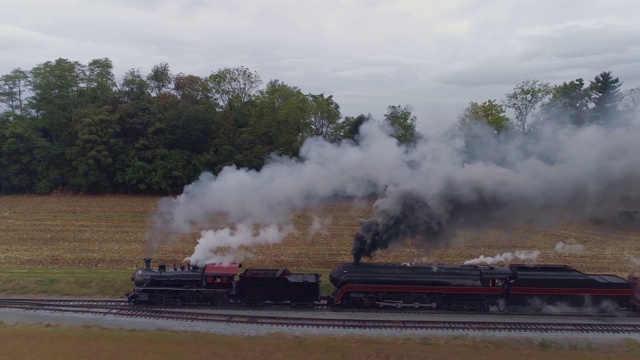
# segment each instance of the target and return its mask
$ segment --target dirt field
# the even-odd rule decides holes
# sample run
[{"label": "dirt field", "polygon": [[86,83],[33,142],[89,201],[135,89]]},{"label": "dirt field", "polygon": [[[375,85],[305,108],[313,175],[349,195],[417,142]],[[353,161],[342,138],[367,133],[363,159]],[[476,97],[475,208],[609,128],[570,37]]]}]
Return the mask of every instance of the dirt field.
[{"label": "dirt field", "polygon": [[[148,217],[155,210],[158,197],[103,196],[98,197],[86,196],[55,195],[51,196],[0,196],[0,268],[42,267],[73,268],[135,268],[141,265],[141,260],[145,255],[145,236]],[[575,266],[585,271],[623,273],[640,270],[640,232],[604,230],[590,225],[571,224],[558,228],[540,228],[523,226],[507,231],[492,229],[481,232],[461,234],[450,248],[427,252],[406,244],[376,255],[375,261],[407,262],[417,260],[439,263],[458,263],[481,255],[492,256],[503,252],[521,250],[539,250],[541,263],[564,263]],[[293,219],[299,234],[287,237],[282,244],[254,249],[254,256],[244,261],[244,266],[285,266],[293,268],[330,268],[341,262],[349,261],[353,235],[357,230],[357,219],[371,216],[371,202],[334,201],[317,207],[298,212]],[[154,257],[156,262],[178,263],[191,254],[199,234],[195,233],[160,247]],[[312,223],[312,214],[330,220],[323,232],[312,234],[308,231]],[[557,253],[554,248],[560,241],[580,245],[585,249],[576,253]]]},{"label": "dirt field", "polygon": [[320,337],[280,335],[256,337],[236,337],[194,333],[159,331],[109,330],[92,327],[62,327],[54,325],[35,325],[9,326],[0,324],[0,347],[3,357],[9,359],[125,359],[129,358],[142,359],[308,359],[425,359],[537,359],[541,358],[570,360],[599,359],[637,359],[640,349],[638,343],[630,340],[623,343],[609,344],[576,343],[547,340],[532,341],[528,340],[480,340],[466,337],[397,339],[351,337]]}]

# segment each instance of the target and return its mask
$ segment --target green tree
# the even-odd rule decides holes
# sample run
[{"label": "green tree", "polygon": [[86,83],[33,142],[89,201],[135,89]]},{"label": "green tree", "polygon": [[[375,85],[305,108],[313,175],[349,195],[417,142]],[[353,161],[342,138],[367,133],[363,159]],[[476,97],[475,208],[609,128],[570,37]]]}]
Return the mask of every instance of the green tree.
[{"label": "green tree", "polygon": [[331,95],[327,97],[323,94],[317,95],[309,94],[307,95],[311,108],[311,135],[322,137],[329,140],[335,138],[336,126],[341,116],[339,105],[333,100],[333,96]]},{"label": "green tree", "polygon": [[67,152],[67,157],[72,165],[73,171],[69,180],[72,190],[84,192],[97,193],[112,192],[115,174],[114,162],[122,149],[122,143],[116,136],[120,130],[117,118],[111,111],[110,107],[99,108],[90,105],[78,110],[74,113],[73,127],[77,134],[76,142]]},{"label": "green tree", "polygon": [[0,192],[9,193],[15,192],[28,193],[48,193],[58,187],[62,186],[63,176],[65,168],[59,161],[62,157],[60,153],[61,147],[50,143],[41,138],[38,133],[31,128],[28,122],[20,121],[8,122],[0,125],[0,174]]},{"label": "green tree", "polygon": [[213,120],[215,116],[215,104],[196,106],[186,103],[177,102],[158,113],[156,135],[160,141],[159,146],[165,149],[170,149],[182,150],[196,154],[201,154],[208,151],[213,129]]},{"label": "green tree", "polygon": [[550,97],[547,102],[542,105],[542,112],[547,120],[567,117],[570,123],[577,126],[582,126],[587,122],[588,109],[590,98],[589,90],[585,86],[584,80],[581,78],[568,82],[564,82],[560,85],[553,86]]},{"label": "green tree", "polygon": [[618,114],[618,106],[623,97],[622,93],[619,90],[622,84],[618,77],[613,77],[612,72],[610,71],[603,71],[590,82],[589,89],[592,95],[593,108],[591,110],[591,122],[596,123],[604,123],[610,117]]},{"label": "green tree", "polygon": [[149,97],[150,86],[146,79],[141,75],[140,69],[129,69],[125,74],[121,82],[120,91],[122,97],[125,102],[134,101],[145,99]]},{"label": "green tree", "polygon": [[208,79],[212,92],[212,96],[218,103],[222,109],[229,109],[242,104],[249,100],[250,97],[255,94],[262,81],[257,72],[253,72],[242,66],[241,67],[221,69],[209,76]]},{"label": "green tree", "polygon": [[335,140],[351,140],[358,144],[358,136],[360,131],[360,127],[367,121],[373,121],[371,114],[365,115],[361,114],[355,117],[351,116],[346,116],[343,121],[338,124],[337,128],[338,138]]},{"label": "green tree", "polygon": [[493,128],[496,133],[501,133],[507,130],[511,127],[511,121],[505,114],[505,108],[494,100],[488,100],[480,104],[474,102],[470,102],[469,106],[465,109],[463,113],[459,118],[459,127],[464,131],[465,131],[478,124],[486,124]]},{"label": "green tree", "polygon": [[164,62],[153,66],[150,73],[147,75],[146,79],[152,92],[157,96],[159,96],[169,90],[171,86],[172,82],[172,76],[170,72],[169,65]]},{"label": "green tree", "polygon": [[515,126],[523,133],[527,133],[535,126],[540,119],[539,115],[536,111],[539,105],[551,95],[551,86],[547,83],[541,82],[537,80],[527,80],[518,84],[511,93],[506,94],[505,106],[513,110],[515,114]]},{"label": "green tree", "polygon": [[25,100],[25,91],[27,90],[29,81],[29,73],[19,68],[16,68],[9,73],[0,77],[0,102],[6,105],[11,112],[21,115],[24,115],[23,111]]},{"label": "green tree", "polygon": [[106,105],[109,100],[113,97],[116,86],[115,76],[113,73],[113,65],[110,59],[104,58],[91,60],[86,67],[86,79],[85,79],[89,103],[97,106]]},{"label": "green tree", "polygon": [[416,127],[417,118],[412,113],[413,109],[410,105],[400,106],[401,105],[392,105],[387,107],[387,112],[384,116],[384,122],[394,130],[394,135],[400,144],[413,144],[418,138]]},{"label": "green tree", "polygon": [[35,66],[31,71],[31,85],[32,95],[28,100],[29,107],[33,110],[45,137],[54,144],[61,143],[69,145],[74,142],[73,133],[70,129],[73,111],[78,107],[83,85],[83,66],[79,63],[60,58],[53,62],[49,61]]},{"label": "green tree", "polygon": [[158,190],[152,188],[149,175],[155,162],[158,158],[157,153],[160,146],[160,141],[157,135],[158,130],[157,113],[156,107],[145,97],[141,97],[139,93],[134,99],[118,107],[115,114],[120,128],[120,138],[123,144],[122,152],[116,159],[115,170],[116,168],[115,182],[118,188],[127,192],[152,192]]},{"label": "green tree", "polygon": [[252,117],[252,122],[251,126],[258,142],[262,141],[268,145],[265,149],[271,149],[281,155],[290,156],[297,156],[300,148],[304,141],[312,134],[311,113],[311,105],[307,97],[297,87],[289,86],[278,80],[272,80],[267,84],[266,88],[259,93],[256,100],[256,109]]}]

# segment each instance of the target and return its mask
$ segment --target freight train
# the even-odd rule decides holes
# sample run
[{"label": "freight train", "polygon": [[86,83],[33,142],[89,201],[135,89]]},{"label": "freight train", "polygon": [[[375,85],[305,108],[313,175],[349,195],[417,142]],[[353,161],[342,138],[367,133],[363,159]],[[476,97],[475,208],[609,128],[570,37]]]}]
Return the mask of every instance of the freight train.
[{"label": "freight train", "polygon": [[150,267],[151,259],[145,259],[145,268],[138,270],[131,278],[135,285],[133,292],[128,295],[128,300],[136,304],[184,305],[210,305],[227,304],[262,305],[266,303],[300,305],[326,304],[336,306],[411,308],[486,311],[501,311],[523,307],[529,308],[544,305],[558,305],[599,309],[640,309],[640,276],[630,276],[627,280],[613,274],[587,274],[566,265],[519,265],[501,266],[445,265],[357,264],[349,263],[341,264],[330,272],[329,280],[335,289],[330,296],[322,297],[320,293],[320,274],[295,274],[285,269],[248,269],[238,275],[240,266],[236,264],[224,265],[207,264],[203,267],[193,267],[169,270],[161,263],[156,271]]}]

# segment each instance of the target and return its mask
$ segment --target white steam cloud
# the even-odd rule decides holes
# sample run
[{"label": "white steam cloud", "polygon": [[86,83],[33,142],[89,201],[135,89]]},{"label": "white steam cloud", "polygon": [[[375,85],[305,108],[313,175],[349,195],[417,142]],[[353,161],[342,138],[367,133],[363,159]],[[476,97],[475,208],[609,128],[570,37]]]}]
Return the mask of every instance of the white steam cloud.
[{"label": "white steam cloud", "polygon": [[293,227],[289,225],[282,227],[275,225],[269,225],[260,227],[256,230],[249,224],[240,223],[235,226],[235,229],[230,228],[226,228],[218,230],[208,230],[202,231],[193,255],[185,260],[195,264],[214,263],[227,264],[241,260],[250,253],[247,247],[258,245],[265,245],[274,244],[280,242],[285,236],[294,231]]},{"label": "white steam cloud", "polygon": [[324,218],[316,215],[312,215],[312,223],[310,227],[308,232],[310,237],[316,234],[325,234],[327,233],[327,229],[331,222],[331,218],[329,217]]},{"label": "white steam cloud", "polygon": [[482,264],[491,265],[499,263],[509,263],[516,259],[520,261],[527,262],[535,262],[538,258],[540,254],[540,251],[534,250],[532,251],[516,251],[515,253],[509,252],[498,254],[493,257],[486,257],[482,255],[474,259],[468,260],[464,262],[464,264],[471,265],[478,265]]},{"label": "white steam cloud", "polygon": [[640,258],[633,256],[629,255],[625,257],[627,258],[626,259],[629,264],[630,265],[634,267],[640,267]]},{"label": "white steam cloud", "polygon": [[[224,254],[225,261],[254,245],[277,243],[294,230],[291,224],[293,212],[321,200],[338,196],[361,197],[375,195],[381,196],[374,205],[374,218],[360,222],[360,235],[354,240],[354,262],[387,248],[391,243],[411,238],[428,248],[447,245],[457,231],[522,222],[557,225],[566,220],[598,219],[605,223],[619,211],[640,202],[640,127],[635,123],[618,124],[614,127],[591,126],[582,128],[564,127],[550,124],[526,135],[514,134],[497,136],[486,129],[476,129],[477,133],[464,135],[456,131],[436,136],[430,134],[409,149],[401,145],[373,121],[362,125],[357,145],[349,140],[336,145],[317,138],[307,140],[300,151],[300,159],[275,157],[259,171],[226,167],[217,176],[205,172],[179,196],[162,199],[152,221],[152,227],[147,237],[151,250],[169,234],[185,234],[204,230],[191,260],[196,263],[219,260],[218,255]],[[214,231],[213,221],[221,216],[232,226]]]},{"label": "white steam cloud", "polygon": [[584,251],[585,249],[584,245],[572,243],[566,243],[561,241],[555,245],[555,251],[558,253],[572,254],[576,254]]}]

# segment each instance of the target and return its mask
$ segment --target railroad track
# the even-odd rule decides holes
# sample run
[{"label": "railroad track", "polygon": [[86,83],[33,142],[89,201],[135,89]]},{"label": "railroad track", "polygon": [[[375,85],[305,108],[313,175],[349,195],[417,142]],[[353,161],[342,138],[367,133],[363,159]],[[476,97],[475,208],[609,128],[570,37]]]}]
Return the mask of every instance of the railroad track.
[{"label": "railroad track", "polygon": [[[481,315],[491,315],[497,318],[501,316],[505,317],[523,315],[539,317],[559,317],[588,318],[592,317],[605,318],[624,318],[635,319],[640,318],[640,312],[625,311],[625,310],[603,313],[593,313],[577,311],[571,312],[547,312],[524,310],[493,312],[478,312],[472,311],[468,312],[444,310],[434,310],[378,308],[334,307],[324,304],[317,304],[312,307],[295,307],[296,312],[305,311],[312,313],[331,311],[337,313],[355,314],[414,315],[418,316],[441,315],[466,315],[470,316]],[[146,305],[134,305],[138,309],[147,309],[207,311],[224,310],[230,311],[239,310],[257,313],[265,311],[289,313],[292,309],[288,304],[268,304],[261,306],[252,306],[242,307],[232,304],[214,306]],[[28,303],[35,303],[64,306],[71,308],[76,307],[80,308],[91,305],[114,306],[132,306],[124,299],[66,299],[34,298],[30,297],[24,298],[15,298],[0,298],[0,307],[5,303],[17,302]]]},{"label": "railroad track", "polygon": [[603,323],[591,322],[569,323],[551,322],[471,321],[414,320],[352,319],[337,319],[318,317],[304,317],[278,316],[224,314],[209,312],[147,307],[134,307],[127,305],[126,301],[110,300],[47,300],[25,299],[0,299],[0,308],[8,308],[29,311],[42,311],[98,315],[163,320],[214,323],[227,323],[295,328],[296,327],[340,329],[408,330],[460,332],[474,332],[478,331],[504,333],[564,333],[587,334],[640,334],[640,323]]}]

